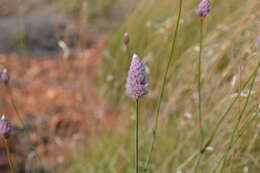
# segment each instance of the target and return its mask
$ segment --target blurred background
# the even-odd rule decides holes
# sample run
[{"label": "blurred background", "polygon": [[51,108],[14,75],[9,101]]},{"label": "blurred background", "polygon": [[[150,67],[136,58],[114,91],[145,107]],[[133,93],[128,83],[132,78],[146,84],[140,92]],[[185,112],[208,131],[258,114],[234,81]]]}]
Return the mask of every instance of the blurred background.
[{"label": "blurred background", "polygon": [[[134,101],[125,95],[124,88],[131,55],[137,53],[145,64],[150,85],[150,93],[140,101],[141,126],[140,139],[140,167],[143,167],[150,145],[154,123],[156,103],[160,90],[160,85],[170,51],[172,36],[176,24],[179,1],[165,0],[9,0],[0,0],[0,69],[7,68],[11,78],[9,88],[1,83],[0,114],[4,114],[13,124],[15,129],[10,141],[11,148],[17,172],[47,173],[51,172],[66,173],[132,173],[134,164]],[[223,1],[211,0],[212,11],[204,23],[204,29],[202,69],[203,123],[206,137],[210,135],[216,122],[253,71],[259,61],[259,47],[256,40],[260,34],[260,2],[256,0],[235,0]],[[162,173],[171,173],[192,172],[197,159],[189,160],[199,148],[199,132],[197,122],[197,89],[196,78],[197,68],[196,64],[199,51],[199,18],[195,13],[199,0],[184,1],[182,14],[174,59],[169,71],[165,95],[162,105],[158,136],[151,166],[151,172]],[[256,119],[247,129],[228,156],[226,173],[258,173],[260,169],[259,119]],[[203,158],[199,172],[206,173],[212,171],[222,156],[228,143],[238,115],[247,101],[249,88],[246,87],[218,131],[217,136]],[[258,75],[241,123],[246,122],[256,111],[259,103],[260,87],[260,79]],[[3,144],[0,143],[0,173],[10,172]],[[128,52],[121,38],[125,32],[129,33],[130,39]],[[29,132],[29,140],[17,115],[19,112]]]}]

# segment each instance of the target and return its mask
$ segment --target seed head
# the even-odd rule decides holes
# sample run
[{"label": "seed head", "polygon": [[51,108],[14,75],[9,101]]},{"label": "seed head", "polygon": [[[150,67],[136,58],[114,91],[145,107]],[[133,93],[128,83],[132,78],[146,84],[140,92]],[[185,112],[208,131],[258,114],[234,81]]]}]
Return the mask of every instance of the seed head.
[{"label": "seed head", "polygon": [[143,64],[140,60],[138,56],[135,54],[134,53],[131,63],[130,68],[128,72],[128,75],[126,85],[126,91],[127,95],[135,99],[139,99],[142,96],[147,94],[149,89],[148,88],[148,82],[146,74],[144,65]]},{"label": "seed head", "polygon": [[127,46],[130,40],[130,38],[128,33],[124,33],[123,37],[123,41],[126,46]]},{"label": "seed head", "polygon": [[9,76],[8,72],[6,68],[5,67],[2,71],[1,76],[2,81],[5,83],[6,86],[9,82],[10,77]]},{"label": "seed head", "polygon": [[3,138],[8,139],[11,134],[12,130],[12,126],[11,124],[3,114],[0,120],[0,133],[1,137],[5,137]]},{"label": "seed head", "polygon": [[208,0],[202,0],[199,5],[197,9],[196,10],[197,15],[201,17],[202,18],[203,18],[207,17],[210,12],[211,8],[210,5],[210,1]]}]

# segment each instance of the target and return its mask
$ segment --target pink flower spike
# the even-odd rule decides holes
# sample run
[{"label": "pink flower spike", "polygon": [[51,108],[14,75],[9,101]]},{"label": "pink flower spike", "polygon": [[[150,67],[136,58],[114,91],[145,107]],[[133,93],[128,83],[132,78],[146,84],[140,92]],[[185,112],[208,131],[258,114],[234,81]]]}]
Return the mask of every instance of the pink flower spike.
[{"label": "pink flower spike", "polygon": [[6,68],[5,67],[2,71],[1,76],[1,78],[5,85],[6,83],[6,86],[9,82],[10,77],[9,76],[8,72]]},{"label": "pink flower spike", "polygon": [[196,10],[197,15],[203,18],[207,17],[210,12],[211,9],[210,2],[209,0],[202,0],[199,5],[197,9]]},{"label": "pink flower spike", "polygon": [[140,60],[138,56],[135,53],[132,58],[131,64],[128,73],[127,81],[125,86],[126,90],[126,94],[131,97],[135,99],[139,99],[142,96],[147,94],[149,89],[148,88],[148,82],[146,74],[144,65],[143,64]]},{"label": "pink flower spike", "polygon": [[12,130],[12,126],[11,124],[3,114],[0,120],[0,135],[6,139],[9,138],[10,134],[11,136]]}]

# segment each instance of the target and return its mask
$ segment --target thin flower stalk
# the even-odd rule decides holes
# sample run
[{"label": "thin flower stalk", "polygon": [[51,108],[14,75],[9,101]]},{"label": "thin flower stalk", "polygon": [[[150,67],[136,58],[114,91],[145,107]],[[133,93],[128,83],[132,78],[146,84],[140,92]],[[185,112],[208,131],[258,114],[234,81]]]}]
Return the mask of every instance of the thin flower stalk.
[{"label": "thin flower stalk", "polygon": [[10,150],[8,142],[8,140],[4,138],[2,138],[4,143],[5,148],[7,156],[8,162],[11,172],[11,173],[15,173],[16,172],[14,166],[13,161]]},{"label": "thin flower stalk", "polygon": [[[202,148],[204,137],[202,123],[202,105],[201,88],[201,62],[203,47],[202,43],[203,39],[203,19],[200,19],[200,46],[198,60],[198,77],[197,81],[198,93],[198,121],[199,127],[200,141],[199,139],[200,151]],[[201,154],[198,159],[198,161],[196,165],[194,173],[195,172],[197,172],[197,170],[200,164],[201,158],[202,160]]]},{"label": "thin flower stalk", "polygon": [[174,34],[172,41],[172,45],[170,55],[168,58],[166,69],[164,73],[161,87],[160,94],[157,104],[155,122],[155,126],[152,133],[152,137],[151,146],[149,150],[148,156],[145,165],[145,169],[143,170],[147,171],[149,167],[154,149],[154,147],[157,135],[159,118],[160,114],[161,103],[164,95],[164,93],[166,82],[167,81],[169,68],[174,56],[175,51],[175,47],[178,34],[179,27],[181,15],[182,9],[182,0],[180,0],[179,5],[179,10],[178,15],[177,22]]},{"label": "thin flower stalk", "polygon": [[21,124],[23,129],[24,129],[25,135],[30,145],[29,146],[30,151],[33,151],[35,154],[37,158],[41,163],[42,165],[46,165],[43,162],[42,158],[41,158],[31,142],[29,132],[26,124],[23,120],[21,115],[16,105],[15,100],[13,96],[13,92],[11,87],[10,84],[10,77],[7,70],[5,69],[4,69],[1,75],[1,78],[3,82],[4,80],[5,87],[7,92],[9,96],[9,99],[10,103],[14,110]]},{"label": "thin flower stalk", "polygon": [[139,143],[138,139],[139,137],[139,118],[138,114],[139,110],[139,102],[137,98],[136,103],[136,136],[135,140],[136,138],[135,142],[136,140],[135,147],[135,152],[136,150],[135,159],[135,165],[136,173],[140,172],[139,171],[138,162],[139,164],[139,145],[138,147]]},{"label": "thin flower stalk", "polygon": [[123,38],[123,42],[125,46],[126,52],[127,58],[126,56],[127,59],[125,65],[126,63],[126,67],[128,67],[130,62],[131,62],[131,51],[129,43],[130,43],[130,39],[131,39],[129,34],[126,32],[125,34],[124,32]]},{"label": "thin flower stalk", "polygon": [[198,59],[198,115],[199,121],[200,137],[200,148],[202,147],[204,135],[203,137],[202,117],[202,106],[201,89],[201,65],[202,51],[203,47],[202,43],[203,37],[203,20],[200,20],[200,47]]},{"label": "thin flower stalk", "polygon": [[38,153],[34,147],[34,146],[31,142],[29,133],[28,128],[26,124],[23,120],[21,115],[17,107],[13,97],[12,91],[10,87],[11,86],[6,86],[8,87],[8,91],[10,98],[10,102],[18,118],[21,123],[22,127],[23,128],[28,141],[29,141],[30,145],[29,144],[29,149],[34,152],[39,161],[43,164],[43,162],[41,158]]},{"label": "thin flower stalk", "polygon": [[[198,8],[196,10],[197,15],[200,17],[200,46],[198,60],[198,77],[197,81],[198,93],[198,118],[199,132],[200,136],[199,143],[200,150],[202,149],[203,141],[204,141],[204,137],[202,123],[202,104],[201,85],[201,63],[203,44],[202,45],[203,37],[203,22],[205,18],[209,15],[211,9],[209,0],[202,0],[199,4]],[[195,166],[194,172],[196,173],[198,170],[202,157],[202,155],[199,155],[198,160]]]},{"label": "thin flower stalk", "polygon": [[[126,62],[124,58],[124,61],[125,62],[122,66],[120,71],[125,71],[125,69],[127,69],[129,65],[129,64],[131,61],[131,54],[130,47],[129,42],[130,44],[130,39],[131,39],[129,34],[126,32],[125,32],[122,37],[123,46],[124,46],[126,53],[127,57],[126,55]],[[120,102],[120,101],[122,97],[122,95],[117,95],[116,97],[116,101],[117,103]],[[120,84],[119,88],[119,92],[120,94],[123,90],[123,88]]]},{"label": "thin flower stalk", "polygon": [[133,98],[136,102],[136,121],[135,140],[135,172],[138,173],[139,171],[139,165],[138,167],[139,159],[139,99],[143,96],[147,94],[149,89],[148,88],[148,81],[146,75],[145,68],[143,64],[139,58],[136,54],[134,54],[131,63],[130,68],[128,72],[128,75],[125,87],[126,89],[126,93],[129,97]]}]

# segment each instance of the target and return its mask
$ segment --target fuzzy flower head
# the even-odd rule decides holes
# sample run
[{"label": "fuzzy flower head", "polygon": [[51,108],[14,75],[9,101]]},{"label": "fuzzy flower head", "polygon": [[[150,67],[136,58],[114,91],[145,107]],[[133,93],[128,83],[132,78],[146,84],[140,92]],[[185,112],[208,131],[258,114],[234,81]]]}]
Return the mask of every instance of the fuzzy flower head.
[{"label": "fuzzy flower head", "polygon": [[128,75],[126,85],[126,91],[127,95],[135,99],[139,99],[142,96],[147,94],[148,92],[148,82],[145,70],[145,68],[143,64],[140,60],[138,56],[135,54],[134,53],[131,63],[130,68],[128,72]]},{"label": "fuzzy flower head", "polygon": [[207,17],[210,12],[211,8],[210,5],[210,1],[208,0],[202,0],[199,5],[197,9],[196,10],[197,15],[201,17],[202,18],[203,18]]},{"label": "fuzzy flower head", "polygon": [[10,77],[9,76],[8,72],[6,68],[5,67],[2,71],[1,75],[1,79],[4,83],[5,84],[7,85],[9,82]]},{"label": "fuzzy flower head", "polygon": [[8,139],[12,132],[12,126],[11,124],[3,114],[0,120],[0,133],[1,137],[6,138],[4,139]]},{"label": "fuzzy flower head", "polygon": [[124,33],[123,37],[123,41],[126,46],[127,46],[130,40],[130,37],[128,33]]}]

